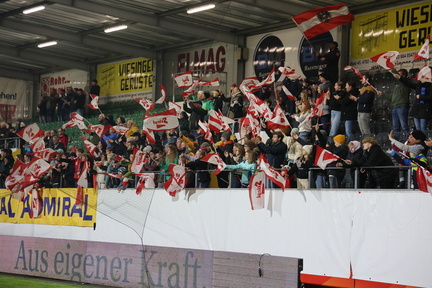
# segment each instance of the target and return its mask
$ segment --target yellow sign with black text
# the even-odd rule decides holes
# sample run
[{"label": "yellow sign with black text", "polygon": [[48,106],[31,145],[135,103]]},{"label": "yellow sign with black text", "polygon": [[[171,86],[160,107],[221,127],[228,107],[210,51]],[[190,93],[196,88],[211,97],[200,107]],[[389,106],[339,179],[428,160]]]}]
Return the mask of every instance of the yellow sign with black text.
[{"label": "yellow sign with black text", "polygon": [[97,67],[97,77],[98,83],[101,88],[101,92],[100,96],[109,96],[134,93],[137,92],[152,91],[153,83],[154,61],[147,58],[140,58],[131,60],[100,65]]},{"label": "yellow sign with black text", "polygon": [[62,188],[60,189],[43,189],[42,198],[42,208],[40,216],[36,218],[30,218],[31,204],[31,196],[27,195],[24,201],[20,201],[12,198],[9,190],[1,189],[0,195],[5,195],[7,190],[9,195],[5,196],[0,199],[0,223],[30,224],[59,225],[89,227],[93,227],[96,220],[97,196],[97,189],[92,188],[84,189],[84,203],[80,206],[75,206],[77,188]]},{"label": "yellow sign with black text", "polygon": [[432,1],[422,1],[414,4],[393,9],[388,9],[378,12],[356,16],[355,22],[352,22],[352,36],[351,55],[352,59],[358,59],[369,58],[381,53],[389,51],[397,51],[401,53],[415,51],[419,50],[423,44],[427,36],[431,33],[432,23]]}]

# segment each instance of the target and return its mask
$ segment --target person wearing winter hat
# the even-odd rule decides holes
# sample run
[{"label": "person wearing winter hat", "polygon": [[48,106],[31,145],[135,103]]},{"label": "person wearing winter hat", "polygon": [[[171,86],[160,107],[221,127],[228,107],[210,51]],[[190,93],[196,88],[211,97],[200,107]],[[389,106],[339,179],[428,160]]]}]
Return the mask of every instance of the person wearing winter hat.
[{"label": "person wearing winter hat", "polygon": [[[336,167],[340,165],[339,163],[343,163],[342,159],[346,159],[349,151],[348,145],[345,145],[346,137],[345,135],[340,134],[333,137],[334,145],[329,146],[328,150],[334,154],[340,157],[341,159],[334,162],[328,164],[327,167]],[[329,188],[337,188],[341,187],[342,181],[345,175],[345,169],[328,169],[327,172],[329,181]]]},{"label": "person wearing winter hat", "polygon": [[314,162],[313,151],[313,145],[304,145],[302,148],[302,156],[296,160],[296,162],[291,164],[288,173],[289,177],[290,176],[295,174],[297,178],[297,189],[305,189],[309,188],[308,174],[308,170],[312,167]]},{"label": "person wearing winter hat", "polygon": [[302,148],[308,155],[312,155],[313,147],[313,145],[306,145]]},{"label": "person wearing winter hat", "polygon": [[334,135],[333,139],[335,143],[336,146],[344,145],[346,141],[346,136],[342,134],[340,134],[335,136]]},{"label": "person wearing winter hat", "polygon": [[400,149],[401,150],[408,153],[411,153],[415,156],[422,154],[426,155],[427,154],[428,146],[425,144],[426,136],[421,130],[414,130],[408,137],[408,142],[407,144],[403,144],[403,143],[393,138],[393,130],[389,133],[388,137],[391,142],[391,144],[398,148],[396,150]]}]

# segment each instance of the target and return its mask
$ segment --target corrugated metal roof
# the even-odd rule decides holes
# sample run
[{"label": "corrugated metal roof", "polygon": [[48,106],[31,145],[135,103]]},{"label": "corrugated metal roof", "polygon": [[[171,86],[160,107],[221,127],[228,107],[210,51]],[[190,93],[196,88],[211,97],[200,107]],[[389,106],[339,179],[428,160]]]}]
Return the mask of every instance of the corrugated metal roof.
[{"label": "corrugated metal roof", "polygon": [[[112,61],[129,57],[155,57],[156,53],[169,49],[186,46],[190,43],[201,43],[219,41],[235,44],[240,43],[239,38],[268,31],[294,27],[291,17],[308,9],[344,3],[341,1],[289,0],[237,0],[233,1],[219,0],[210,1],[192,0],[42,0],[0,0],[0,67],[35,74],[55,70],[74,68],[82,69],[85,65],[103,63],[108,59]],[[353,0],[348,3],[351,11],[362,12],[393,5],[401,5],[410,1],[400,1],[384,0],[380,1],[364,0]],[[216,3],[215,9],[188,15],[186,9],[208,3]],[[128,24],[128,29],[107,34],[102,31],[106,28],[120,24]],[[23,9],[45,4],[45,10],[31,14],[23,15]],[[41,49],[37,48],[38,43],[56,39],[58,45]]]}]

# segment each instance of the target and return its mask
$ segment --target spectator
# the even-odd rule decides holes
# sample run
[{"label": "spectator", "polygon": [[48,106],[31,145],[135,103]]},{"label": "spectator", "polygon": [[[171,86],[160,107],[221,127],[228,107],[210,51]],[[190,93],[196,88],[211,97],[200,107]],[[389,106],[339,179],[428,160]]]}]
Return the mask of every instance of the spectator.
[{"label": "spectator", "polygon": [[298,108],[300,109],[300,113],[297,115],[292,115],[293,118],[299,123],[298,127],[299,131],[299,137],[305,141],[307,142],[310,136],[310,135],[312,128],[311,122],[312,118],[311,115],[311,109],[310,102],[306,101],[303,101],[299,103]]},{"label": "spectator", "polygon": [[48,97],[47,93],[43,93],[41,97],[41,99],[38,105],[39,113],[39,121],[42,123],[47,123],[48,110],[47,109],[47,104],[49,100],[49,95]]},{"label": "spectator", "polygon": [[243,96],[241,92],[235,83],[232,83],[230,89],[230,93],[229,97],[230,101],[229,108],[228,112],[226,116],[231,119],[236,119],[240,118],[244,116],[243,110],[244,106],[244,101]]},{"label": "spectator", "polygon": [[306,145],[302,147],[302,156],[295,161],[294,163],[290,164],[290,168],[288,172],[290,176],[295,174],[297,179],[297,189],[309,189],[309,182],[308,180],[309,174],[308,172],[311,167],[313,167],[314,160],[313,155],[313,145]]},{"label": "spectator", "polygon": [[69,140],[68,135],[65,134],[65,129],[61,128],[59,128],[58,131],[58,136],[59,140],[64,146],[64,152],[67,152],[68,144],[69,144]]},{"label": "spectator", "polygon": [[[337,163],[342,163],[345,161],[342,159],[346,159],[348,154],[348,147],[349,146],[345,145],[346,137],[345,135],[340,134],[333,137],[333,141],[334,143],[328,150],[334,154],[340,157],[341,159],[334,162],[328,164],[327,167],[338,167]],[[329,188],[341,188],[342,181],[344,178],[346,170],[342,169],[328,169],[329,183]]]},{"label": "spectator", "polygon": [[198,135],[197,131],[199,128],[199,124],[198,126],[199,121],[204,121],[205,116],[207,115],[207,111],[202,108],[202,101],[198,100],[193,102],[188,100],[185,97],[185,100],[183,104],[183,110],[190,114],[189,120],[189,129],[191,132],[196,138]]},{"label": "spectator", "polygon": [[395,78],[399,80],[396,86],[393,91],[391,99],[391,103],[393,107],[392,112],[393,131],[398,132],[403,131],[401,132],[407,133],[409,132],[408,117],[408,113],[410,102],[410,95],[411,89],[416,89],[416,85],[408,77],[408,71],[405,69],[400,69],[397,74],[393,74]]},{"label": "spectator", "polygon": [[[371,134],[370,123],[373,104],[375,96],[375,92],[374,88],[370,85],[369,80],[369,75],[364,75],[361,81],[363,86],[360,90],[358,98],[356,99],[358,104],[358,120],[360,131],[362,135],[366,135]],[[350,99],[354,100],[354,96]]]},{"label": "spectator", "polygon": [[339,64],[340,52],[338,49],[338,43],[333,41],[334,42],[330,42],[329,47],[329,51],[326,55],[322,56],[317,52],[316,55],[318,57],[320,61],[325,62],[326,62],[326,67],[324,68],[324,72],[330,76],[329,80],[333,83],[337,83],[339,76]]},{"label": "spectator", "polygon": [[414,120],[416,130],[422,130],[425,134],[428,126],[428,122],[432,116],[432,83],[428,82],[423,78],[417,87],[416,92],[416,97],[413,103],[412,110],[411,108],[410,115]]},{"label": "spectator", "polygon": [[201,160],[206,154],[205,150],[200,149],[196,152],[195,156],[195,160],[188,163],[184,166],[196,172],[195,174],[196,176],[196,186],[194,182],[194,187],[197,188],[209,188],[210,182],[210,173],[207,171],[209,170],[208,163]]},{"label": "spectator", "polygon": [[336,97],[341,104],[341,121],[344,122],[346,136],[350,139],[354,133],[354,128],[357,118],[358,113],[357,110],[357,99],[359,94],[359,90],[357,89],[354,81],[348,81],[345,86],[347,93],[344,93]]},{"label": "spectator", "polygon": [[237,163],[239,164],[228,165],[227,164],[226,169],[241,169],[240,187],[230,187],[233,188],[247,188],[249,185],[249,181],[251,177],[254,173],[256,168],[257,162],[256,154],[252,151],[247,151],[249,152],[245,152],[245,157],[244,161]]},{"label": "spectator", "polygon": [[131,135],[137,132],[139,132],[139,129],[136,123],[132,120],[128,120],[126,126],[130,129],[125,133],[125,137],[127,138],[131,137]]},{"label": "spectator", "polygon": [[330,93],[327,100],[328,100],[329,106],[331,113],[331,127],[329,137],[333,137],[339,133],[339,129],[341,120],[341,114],[342,106],[340,102],[339,103],[339,99],[345,97],[347,93],[344,89],[345,84],[343,82],[339,81],[334,84],[334,93]]},{"label": "spectator", "polygon": [[91,83],[90,89],[89,89],[88,93],[90,94],[99,96],[100,94],[100,86],[98,85],[98,81],[95,79],[93,79]]}]

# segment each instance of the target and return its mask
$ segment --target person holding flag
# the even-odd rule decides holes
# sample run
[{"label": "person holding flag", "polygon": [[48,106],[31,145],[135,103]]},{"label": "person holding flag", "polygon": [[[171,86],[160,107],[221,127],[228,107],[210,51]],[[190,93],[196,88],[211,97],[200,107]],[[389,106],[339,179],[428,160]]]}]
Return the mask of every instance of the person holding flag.
[{"label": "person holding flag", "polygon": [[334,84],[338,81],[339,77],[339,66],[340,52],[338,48],[338,43],[334,41],[329,43],[329,52],[325,55],[323,56],[318,53],[320,52],[316,52],[316,55],[319,60],[326,63],[326,66],[323,71],[324,72],[328,75],[329,75],[329,80]]}]

